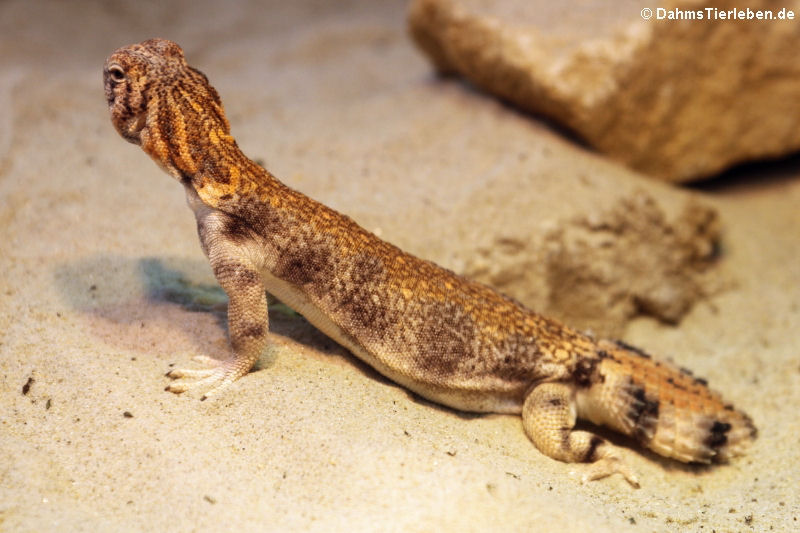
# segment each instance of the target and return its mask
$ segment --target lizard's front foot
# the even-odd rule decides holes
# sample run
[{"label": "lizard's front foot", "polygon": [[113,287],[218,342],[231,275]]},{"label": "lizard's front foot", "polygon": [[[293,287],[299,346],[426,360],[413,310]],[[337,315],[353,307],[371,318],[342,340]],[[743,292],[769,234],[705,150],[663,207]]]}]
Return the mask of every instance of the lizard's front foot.
[{"label": "lizard's front foot", "polygon": [[192,359],[207,367],[199,369],[189,369],[183,368],[170,370],[166,375],[170,378],[175,380],[167,386],[164,390],[178,394],[200,387],[209,387],[208,391],[202,396],[201,401],[217,395],[249,371],[251,365],[246,365],[234,358],[222,361],[205,356],[197,356]]}]

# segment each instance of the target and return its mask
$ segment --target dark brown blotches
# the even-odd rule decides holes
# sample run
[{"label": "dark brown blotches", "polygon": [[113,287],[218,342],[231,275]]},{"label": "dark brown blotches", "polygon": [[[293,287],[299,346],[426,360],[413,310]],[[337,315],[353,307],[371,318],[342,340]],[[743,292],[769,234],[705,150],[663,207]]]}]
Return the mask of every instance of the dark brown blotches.
[{"label": "dark brown blotches", "polygon": [[274,272],[276,276],[293,284],[300,286],[316,282],[326,277],[326,274],[330,274],[330,267],[326,258],[328,255],[319,253],[316,254],[312,251],[300,249],[291,254],[287,254],[280,257],[278,261]]},{"label": "dark brown blotches", "polygon": [[638,355],[646,359],[651,359],[652,356],[640,348],[636,347],[625,342],[621,340],[614,341],[616,345],[625,350],[629,351]]},{"label": "dark brown blotches", "polygon": [[573,428],[574,427],[568,426],[563,426],[559,428],[561,435],[561,446],[565,451],[572,452],[572,447],[570,442],[570,438]]},{"label": "dark brown blotches", "polygon": [[265,328],[263,324],[258,323],[254,323],[243,326],[241,330],[237,332],[239,337],[244,338],[261,338],[265,333]]},{"label": "dark brown blotches", "polygon": [[578,387],[586,388],[590,387],[597,383],[603,383],[605,380],[605,376],[600,373],[597,367],[601,360],[597,358],[579,358],[575,365],[572,374],[573,381]]},{"label": "dark brown blotches", "polygon": [[[418,337],[423,341],[410,349],[414,352],[415,358],[424,369],[433,375],[444,377],[452,375],[464,364],[469,364],[471,360],[472,350],[470,345],[475,334],[470,321],[459,321],[446,310],[448,304],[444,302],[432,302],[428,304],[431,308],[430,319],[419,325]],[[434,311],[437,307],[442,311]]]},{"label": "dark brown blotches", "polygon": [[676,383],[674,378],[670,376],[666,378],[666,382],[672,386],[674,388],[678,390],[684,391],[688,390],[686,386],[680,383]]},{"label": "dark brown blotches", "polygon": [[726,444],[728,440],[727,434],[732,427],[730,423],[715,421],[711,428],[710,428],[708,437],[704,441],[705,444],[716,451]]},{"label": "dark brown blotches", "polygon": [[600,437],[596,435],[593,435],[589,442],[589,446],[581,462],[593,462],[597,460],[596,453],[597,449],[600,445],[604,443],[604,440]]},{"label": "dark brown blotches", "polygon": [[631,395],[631,402],[627,416],[633,423],[633,436],[641,442],[646,443],[653,437],[658,422],[659,412],[659,401],[648,397],[644,388],[640,386],[635,386]]},{"label": "dark brown blotches", "polygon": [[222,234],[234,242],[239,243],[252,239],[252,230],[248,224],[242,218],[235,216],[230,216],[226,218],[223,228],[221,231]]},{"label": "dark brown blotches", "polygon": [[221,262],[211,266],[216,277],[220,282],[224,289],[232,284],[238,289],[244,289],[255,286],[261,287],[262,283],[261,276],[255,271],[242,264],[233,262]]}]

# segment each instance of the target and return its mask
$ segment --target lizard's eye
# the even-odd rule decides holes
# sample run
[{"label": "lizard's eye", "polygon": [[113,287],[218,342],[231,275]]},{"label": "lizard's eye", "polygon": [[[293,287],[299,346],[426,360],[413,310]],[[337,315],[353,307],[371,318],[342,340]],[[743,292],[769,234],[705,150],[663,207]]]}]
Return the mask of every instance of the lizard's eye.
[{"label": "lizard's eye", "polygon": [[116,65],[111,65],[108,70],[109,74],[114,81],[119,82],[123,81],[125,78],[125,74],[123,70],[120,66]]}]

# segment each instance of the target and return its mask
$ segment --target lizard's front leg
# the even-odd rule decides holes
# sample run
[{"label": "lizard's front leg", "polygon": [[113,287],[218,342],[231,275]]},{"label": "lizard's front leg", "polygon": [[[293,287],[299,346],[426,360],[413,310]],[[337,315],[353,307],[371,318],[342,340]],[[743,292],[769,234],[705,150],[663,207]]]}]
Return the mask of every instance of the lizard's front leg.
[{"label": "lizard's front leg", "polygon": [[178,379],[167,386],[166,390],[179,393],[198,387],[210,387],[202,399],[218,394],[235,381],[249,372],[267,346],[268,324],[268,309],[265,289],[259,272],[239,247],[230,245],[219,235],[214,238],[203,240],[216,278],[229,297],[228,312],[228,329],[234,356],[222,361],[203,356],[194,358],[210,368],[200,369],[174,369],[167,374],[170,378]]},{"label": "lizard's front leg", "polygon": [[621,473],[631,485],[638,487],[639,483],[632,471],[622,462],[613,446],[600,437],[586,431],[573,431],[577,415],[574,391],[571,385],[556,382],[539,384],[529,392],[523,405],[522,416],[523,426],[528,436],[542,453],[552,458],[569,463],[580,462],[592,463],[583,480],[591,480],[600,478],[616,473]]}]

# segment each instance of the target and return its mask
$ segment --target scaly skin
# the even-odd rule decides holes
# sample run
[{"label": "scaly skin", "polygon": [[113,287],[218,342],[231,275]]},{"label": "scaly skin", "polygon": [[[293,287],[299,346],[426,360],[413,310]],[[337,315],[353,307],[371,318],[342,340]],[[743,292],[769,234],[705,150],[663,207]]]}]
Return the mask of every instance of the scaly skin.
[{"label": "scaly skin", "polygon": [[540,451],[564,462],[593,462],[585,478],[593,479],[618,472],[636,486],[638,482],[610,444],[590,432],[572,430],[577,416],[607,426],[632,437],[659,454],[686,462],[719,462],[739,453],[757,432],[748,416],[725,403],[700,380],[621,342],[598,340],[529,310],[488,287],[410,255],[361,228],[349,218],[287,187],[241,152],[232,136],[219,96],[203,73],[187,65],[181,48],[169,40],[153,39],[116,50],[104,67],[105,92],[115,129],[127,140],[138,145],[185,187],[188,203],[195,213],[201,244],[220,284],[229,296],[228,319],[233,356],[223,362],[201,356],[205,369],[171,371],[168,390],[178,393],[197,387],[208,391],[204,398],[218,393],[248,372],[269,345],[266,291],[271,292],[378,371],[424,397],[460,410],[522,414],[524,429]]}]

